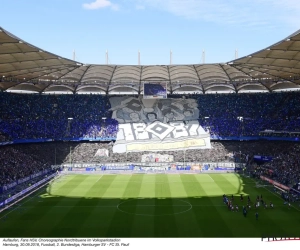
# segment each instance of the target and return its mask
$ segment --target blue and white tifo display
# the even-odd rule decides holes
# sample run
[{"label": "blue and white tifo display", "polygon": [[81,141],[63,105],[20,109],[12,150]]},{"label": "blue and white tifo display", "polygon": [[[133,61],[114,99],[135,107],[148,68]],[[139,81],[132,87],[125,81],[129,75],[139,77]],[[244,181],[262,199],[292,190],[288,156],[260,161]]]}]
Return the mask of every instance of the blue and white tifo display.
[{"label": "blue and white tifo display", "polygon": [[129,97],[110,97],[112,118],[118,120],[119,124],[119,129],[116,141],[113,148],[114,153],[136,152],[145,151],[169,151],[178,150],[211,148],[209,133],[201,127],[197,119],[199,116],[199,111],[197,103],[195,99],[148,99]]},{"label": "blue and white tifo display", "polygon": [[143,98],[148,99],[153,99],[151,98],[158,99],[163,98],[163,99],[167,98],[167,83],[161,82],[163,83],[144,83],[144,93]]}]

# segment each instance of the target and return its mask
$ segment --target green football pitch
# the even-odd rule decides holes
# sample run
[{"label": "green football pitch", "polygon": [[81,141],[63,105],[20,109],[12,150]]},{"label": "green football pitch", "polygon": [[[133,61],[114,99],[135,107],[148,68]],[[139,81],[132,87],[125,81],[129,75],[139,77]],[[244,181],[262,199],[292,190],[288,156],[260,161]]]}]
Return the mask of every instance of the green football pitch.
[{"label": "green football pitch", "polygon": [[[295,205],[290,208],[284,204],[282,199],[264,187],[257,186],[253,179],[242,177],[236,174],[165,174],[95,175],[66,175],[60,177],[49,184],[0,214],[0,237],[223,237],[299,237],[300,219],[300,209]],[[246,205],[248,194],[253,202],[260,194],[268,204],[272,201],[275,209],[259,207],[257,210],[252,206],[245,218],[242,212],[242,206]],[[239,206],[239,212],[228,211],[227,207],[223,202],[222,194],[235,197],[233,203]],[[257,221],[255,217],[256,210],[260,214]],[[240,201],[240,194],[244,195],[244,201]]]}]

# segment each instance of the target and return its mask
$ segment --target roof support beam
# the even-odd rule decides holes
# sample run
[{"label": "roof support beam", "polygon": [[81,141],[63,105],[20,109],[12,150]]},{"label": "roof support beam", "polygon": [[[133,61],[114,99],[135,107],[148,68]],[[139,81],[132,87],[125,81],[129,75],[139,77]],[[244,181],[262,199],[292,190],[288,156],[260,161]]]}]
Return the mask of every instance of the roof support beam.
[{"label": "roof support beam", "polygon": [[202,82],[199,74],[198,73],[197,69],[196,68],[194,64],[193,67],[196,73],[199,80],[199,83],[202,89],[203,93],[204,94],[205,94],[205,90]]},{"label": "roof support beam", "polygon": [[77,83],[74,88],[73,93],[75,95],[77,91],[77,90],[80,85]]},{"label": "roof support beam", "polygon": [[[43,74],[40,75],[36,77],[28,79],[25,81],[23,82],[30,82],[31,81],[39,78],[46,75],[55,73],[61,71],[61,69],[57,70],[56,70],[49,72],[45,73],[44,71]],[[70,70],[72,71],[75,69]],[[68,74],[70,72],[69,70]]]},{"label": "roof support beam", "polygon": [[[0,52],[0,55],[9,54],[10,55],[14,54],[18,54],[22,53],[21,49],[20,51],[9,53],[8,53],[4,51],[5,52]],[[28,51],[27,49],[26,53],[30,53],[39,52],[35,49],[31,50],[33,51]],[[4,44],[0,44],[0,46],[2,45]]]},{"label": "roof support beam", "polygon": [[251,70],[257,71],[261,73],[265,73],[272,77],[277,78],[279,80],[281,80],[291,82],[297,85],[299,84],[297,83],[292,79],[285,78],[281,77],[268,73],[262,71],[257,69],[258,68],[250,67],[246,67],[244,68],[253,69]]},{"label": "roof support beam", "polygon": [[[247,63],[242,63],[240,64],[231,64],[231,66],[235,65],[236,66],[243,67],[247,67],[249,65],[255,67],[255,66],[258,67],[269,70],[275,70],[287,73],[292,73],[289,71],[282,70],[282,68],[285,68],[284,66],[280,67],[281,66],[263,64]],[[294,69],[300,70],[300,69],[299,65],[298,67],[291,67]],[[285,67],[287,68],[289,68],[289,67]]]},{"label": "roof support beam", "polygon": [[232,81],[232,80],[225,69],[224,70],[224,66],[221,64],[219,64],[220,66],[223,70],[227,76],[231,85],[233,85],[234,88],[236,93],[238,93],[237,87],[236,86]]},{"label": "roof support beam", "polygon": [[78,68],[78,67],[75,68],[70,70],[64,74],[57,78],[57,80],[59,80],[63,77],[70,73]]},{"label": "roof support beam", "polygon": [[49,87],[49,86],[53,84],[53,82],[51,82],[48,84],[38,92],[41,94]]},{"label": "roof support beam", "polygon": [[[272,89],[271,89],[262,82],[261,80],[255,79],[256,80],[271,93],[272,91]],[[251,75],[247,73],[242,70],[237,68],[233,65],[231,66],[238,70],[242,72],[248,76],[252,79],[254,79]]]},{"label": "roof support beam", "polygon": [[[11,75],[12,72],[16,72],[30,70],[39,69],[43,68],[43,70],[45,70],[58,69],[58,68],[62,70],[63,69],[68,69],[70,67],[76,67],[76,68],[80,66],[72,65],[53,65],[51,66],[38,66],[37,68],[37,66],[21,69],[17,69],[12,71],[4,72],[0,72],[0,74],[9,74],[9,77],[14,77],[19,76],[17,75]],[[23,75],[24,74],[19,74],[19,75]],[[25,73],[29,73],[31,72],[27,72]]]},{"label": "roof support beam", "polygon": [[109,92],[109,88],[111,84],[112,78],[113,80],[114,73],[117,67],[117,64],[114,68],[109,81],[107,84],[106,93],[107,96]]},{"label": "roof support beam", "polygon": [[[54,69],[53,70],[49,72],[45,72],[43,69],[43,71],[39,70],[40,71],[33,71],[29,73],[32,74],[33,74],[37,72],[41,72],[43,74],[40,74],[37,76],[27,79],[26,83],[27,82],[33,80],[45,75],[53,73],[58,72],[65,69],[65,68],[58,69],[56,68]],[[6,77],[10,77],[18,79],[18,76],[22,75],[23,77],[24,73],[21,74],[12,76],[8,76]]]},{"label": "roof support beam", "polygon": [[27,62],[31,62],[36,64],[37,65],[39,66],[37,67],[42,67],[36,63],[39,63],[37,62],[43,61],[41,62],[52,60],[59,60],[56,58],[42,59],[34,60],[30,59],[26,60],[19,60],[15,58],[13,55],[14,54],[10,54],[15,60],[16,61],[8,62],[0,63],[0,65],[3,64],[19,63]]},{"label": "roof support beam", "polygon": [[171,82],[170,71],[169,66],[166,66],[167,68],[169,79],[170,89],[170,93],[173,94],[172,81]]},{"label": "roof support beam", "polygon": [[[14,87],[22,83],[28,83],[33,80],[35,79],[43,76],[49,74],[49,72],[48,72],[46,73],[42,74],[44,75],[39,75],[38,77],[32,78],[25,81],[18,82],[11,86],[7,88],[6,89],[6,90],[10,88]],[[50,72],[50,73],[54,73],[61,70],[57,70],[57,71]],[[52,85],[52,80],[51,83]]]},{"label": "roof support beam", "polygon": [[139,79],[140,77],[139,81],[139,85],[138,94],[141,95],[141,88],[142,76],[143,66],[141,66],[140,71],[140,75]]},{"label": "roof support beam", "polygon": [[91,66],[90,64],[88,67],[87,65],[87,67],[83,73],[82,74],[80,79],[79,80],[80,85],[81,83],[81,82],[84,76],[88,70]]},{"label": "roof support beam", "polygon": [[[89,66],[87,66],[84,72],[83,72],[74,89],[73,94],[76,94],[78,88],[82,83],[81,82],[84,76],[87,71],[91,66],[90,64]],[[69,71],[67,74],[70,73]],[[63,77],[62,75],[60,78]]]},{"label": "roof support beam", "polygon": [[20,82],[16,83],[6,88],[5,87],[5,91],[16,86],[20,84]]}]

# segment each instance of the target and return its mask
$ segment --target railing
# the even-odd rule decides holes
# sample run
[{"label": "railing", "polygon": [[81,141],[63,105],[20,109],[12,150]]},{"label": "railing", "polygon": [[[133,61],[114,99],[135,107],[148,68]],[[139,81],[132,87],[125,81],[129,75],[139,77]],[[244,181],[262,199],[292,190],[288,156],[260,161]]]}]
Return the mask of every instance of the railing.
[{"label": "railing", "polygon": [[[216,140],[223,141],[221,140],[230,141],[230,140],[237,141],[249,141],[262,140],[277,141],[275,140],[282,141],[300,141],[300,135],[297,133],[290,133],[289,136],[291,137],[285,136],[258,136],[222,136],[212,135],[210,139],[212,140]],[[43,138],[39,139],[21,139],[10,141],[4,141],[0,142],[0,146],[5,145],[11,144],[28,143],[53,142],[51,141],[78,141],[76,142],[85,141],[114,141],[117,139],[112,137],[108,138],[92,137],[91,138],[85,137],[82,137],[78,138],[69,138],[51,139],[47,139]]]},{"label": "railing", "polygon": [[85,141],[112,141],[116,140],[116,138],[110,137],[106,138],[98,137],[84,137],[74,138],[66,137],[68,138],[52,139],[43,138],[37,139],[19,139],[11,141],[0,141],[0,146],[12,144],[29,143],[38,143],[45,142],[62,141],[72,141],[76,142]]},{"label": "railing", "polygon": [[16,180],[10,183],[6,184],[2,186],[0,186],[0,193],[1,193],[17,186],[27,181],[35,179],[36,177],[43,176],[48,174],[53,170],[50,168],[46,168],[48,169],[42,170],[40,171],[23,178]]},{"label": "railing", "polygon": [[16,194],[12,196],[0,203],[0,212],[2,212],[4,209],[2,211],[1,207],[2,207],[12,202],[22,196],[35,189],[46,182],[50,180],[57,175],[55,174],[57,173],[53,173],[53,174],[43,179],[29,187],[28,187]]},{"label": "railing", "polygon": [[65,171],[101,171],[116,170],[147,171],[151,170],[172,171],[177,170],[214,171],[234,171],[242,169],[245,167],[245,163],[221,162],[120,162],[116,163],[77,163],[71,164],[53,165],[52,168],[57,169],[58,168]]}]

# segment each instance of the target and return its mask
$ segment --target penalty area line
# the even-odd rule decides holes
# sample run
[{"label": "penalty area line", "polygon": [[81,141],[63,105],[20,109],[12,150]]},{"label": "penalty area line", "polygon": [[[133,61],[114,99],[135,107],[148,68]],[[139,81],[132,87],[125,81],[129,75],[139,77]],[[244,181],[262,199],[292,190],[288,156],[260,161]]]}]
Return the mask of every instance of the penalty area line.
[{"label": "penalty area line", "polygon": [[207,174],[213,182],[215,182],[213,178],[208,174]]},{"label": "penalty area line", "polygon": [[103,176],[102,174],[97,180],[95,183],[97,183]]},{"label": "penalty area line", "polygon": [[[283,198],[279,195],[269,190],[264,186],[261,187],[263,188],[267,191],[274,195],[274,196],[278,197],[282,199]],[[300,211],[296,206],[292,205],[290,206],[292,207],[298,211]],[[253,179],[253,183],[255,183],[256,185],[256,183]],[[287,205],[282,205],[285,206]]]},{"label": "penalty area line", "polygon": [[[38,192],[38,193],[27,200],[19,205],[18,202],[26,198],[35,192],[39,191],[37,190],[33,190],[35,191],[31,192],[27,195],[16,201],[1,211],[2,212],[8,209],[15,204],[18,206],[13,209],[12,209],[0,218],[0,220],[5,217],[9,214],[16,210],[16,209],[21,208],[25,208],[27,207],[22,205],[28,202],[39,195],[39,194],[43,192],[44,191],[43,189]],[[42,186],[39,187],[40,190],[42,188],[49,183],[48,181],[47,183]]]}]

